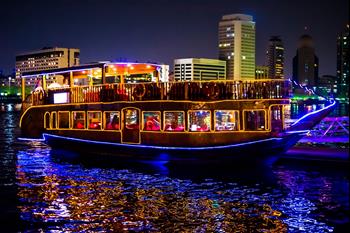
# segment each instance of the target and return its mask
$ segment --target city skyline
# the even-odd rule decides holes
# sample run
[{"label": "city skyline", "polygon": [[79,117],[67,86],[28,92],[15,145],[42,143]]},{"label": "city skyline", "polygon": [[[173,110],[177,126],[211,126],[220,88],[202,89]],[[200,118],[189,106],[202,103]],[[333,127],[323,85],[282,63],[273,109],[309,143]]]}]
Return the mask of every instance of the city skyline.
[{"label": "city skyline", "polygon": [[[290,6],[281,4],[277,1],[271,1],[263,3],[256,1],[246,1],[242,3],[234,3],[225,0],[217,1],[200,1],[196,0],[186,1],[129,1],[125,3],[88,1],[83,5],[83,1],[76,1],[72,3],[65,1],[53,4],[40,1],[18,3],[14,2],[5,3],[1,17],[1,26],[4,30],[0,45],[0,69],[4,69],[5,74],[11,72],[15,64],[15,55],[19,53],[38,49],[47,46],[75,47],[81,49],[81,63],[87,63],[91,61],[125,59],[143,61],[153,61],[173,65],[173,60],[178,58],[193,57],[218,58],[218,24],[222,15],[240,13],[252,15],[256,24],[256,65],[263,65],[265,61],[265,54],[268,44],[268,40],[271,35],[280,35],[285,45],[285,70],[286,77],[291,77],[292,71],[292,59],[296,52],[298,39],[304,33],[311,35],[315,41],[315,48],[320,60],[320,75],[328,74],[335,75],[336,71],[336,36],[345,28],[348,18],[348,2],[341,0],[336,4],[332,1],[320,2],[317,6],[311,1],[303,1],[303,10],[296,11],[301,4],[296,3]],[[31,17],[17,17],[25,14]]]}]

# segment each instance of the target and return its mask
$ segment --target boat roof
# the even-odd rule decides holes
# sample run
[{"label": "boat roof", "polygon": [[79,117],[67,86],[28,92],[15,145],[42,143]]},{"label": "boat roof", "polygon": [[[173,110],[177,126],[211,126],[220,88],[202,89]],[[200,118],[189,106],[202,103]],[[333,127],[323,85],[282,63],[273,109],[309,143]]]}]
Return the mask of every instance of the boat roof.
[{"label": "boat roof", "polygon": [[67,72],[72,71],[79,71],[97,68],[102,68],[109,65],[122,65],[120,66],[127,65],[125,66],[132,65],[149,65],[159,67],[163,65],[161,64],[151,63],[145,62],[147,63],[141,62],[113,62],[108,61],[104,62],[99,62],[69,67],[61,68],[46,69],[46,70],[37,71],[23,72],[21,76],[24,77],[31,76],[35,76],[47,74],[51,74]]}]

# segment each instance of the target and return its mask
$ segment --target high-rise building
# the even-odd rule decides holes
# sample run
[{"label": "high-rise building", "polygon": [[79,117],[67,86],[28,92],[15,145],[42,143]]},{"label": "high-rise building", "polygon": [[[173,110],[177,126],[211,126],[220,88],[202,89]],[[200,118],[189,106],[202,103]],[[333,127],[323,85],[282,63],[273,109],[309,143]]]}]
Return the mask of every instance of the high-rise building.
[{"label": "high-rise building", "polygon": [[338,96],[341,97],[345,98],[349,98],[349,73],[349,45],[350,41],[349,36],[349,25],[347,25],[346,30],[337,37],[337,76],[338,92]]},{"label": "high-rise building", "polygon": [[337,81],[335,76],[331,75],[324,75],[319,78],[317,88],[317,93],[322,95],[323,96],[333,96],[337,94]]},{"label": "high-rise building", "polygon": [[252,16],[241,14],[231,14],[229,15],[224,15],[219,23],[219,36],[218,41],[219,45],[219,59],[227,62],[227,79],[255,79],[255,23]]},{"label": "high-rise building", "polygon": [[296,56],[293,59],[293,80],[304,86],[314,87],[317,85],[318,77],[318,64],[319,66],[318,58],[315,54],[315,50],[313,40],[311,36],[307,35],[302,35],[299,40],[299,42]]},{"label": "high-rise building", "polygon": [[278,36],[272,36],[269,41],[269,44],[266,53],[266,64],[269,68],[269,72],[268,76],[273,79],[284,78],[284,47],[281,38]]},{"label": "high-rise building", "polygon": [[269,67],[267,66],[256,66],[255,73],[255,79],[268,79],[269,77]]},{"label": "high-rise building", "polygon": [[227,62],[215,59],[197,58],[184,58],[182,59],[174,59],[174,77],[175,81],[199,81],[204,80],[202,81],[209,80],[226,80],[226,63]]},{"label": "high-rise building", "polygon": [[39,50],[24,53],[16,55],[16,78],[19,78],[22,73],[25,72],[38,71],[50,69],[71,67],[80,64],[80,58],[79,60],[80,51],[79,49],[71,48],[46,47],[45,47]]}]

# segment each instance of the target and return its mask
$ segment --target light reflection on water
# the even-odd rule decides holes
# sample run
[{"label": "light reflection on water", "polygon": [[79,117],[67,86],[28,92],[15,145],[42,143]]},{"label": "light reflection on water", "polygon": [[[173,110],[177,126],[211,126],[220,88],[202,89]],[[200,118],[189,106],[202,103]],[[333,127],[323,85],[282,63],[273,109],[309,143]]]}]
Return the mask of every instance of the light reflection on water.
[{"label": "light reflection on water", "polygon": [[[275,168],[274,173],[278,178],[278,186],[255,182],[246,184],[235,178],[227,177],[220,179],[214,179],[206,177],[192,179],[184,177],[181,171],[168,171],[183,168],[177,166],[169,168],[163,165],[158,169],[138,168],[131,165],[123,166],[94,166],[61,160],[56,156],[50,154],[50,149],[41,144],[37,143],[26,150],[18,153],[17,177],[19,188],[18,196],[21,203],[19,207],[22,219],[27,223],[37,223],[31,227],[36,230],[83,231],[114,231],[157,232],[233,232],[259,232],[263,231],[274,232],[332,232],[334,228],[320,219],[316,211],[320,208],[303,193],[309,189],[308,183],[300,185],[290,179],[307,178],[310,174],[292,174],[281,167]],[[320,192],[319,187],[312,187],[323,200],[332,199],[332,191],[324,191]],[[324,179],[317,174],[316,181]],[[210,174],[209,169],[205,168],[206,174]],[[315,179],[311,173],[310,182]],[[234,167],[227,172],[232,173]],[[164,169],[168,170],[165,176]],[[194,168],[193,172],[199,171]]]}]

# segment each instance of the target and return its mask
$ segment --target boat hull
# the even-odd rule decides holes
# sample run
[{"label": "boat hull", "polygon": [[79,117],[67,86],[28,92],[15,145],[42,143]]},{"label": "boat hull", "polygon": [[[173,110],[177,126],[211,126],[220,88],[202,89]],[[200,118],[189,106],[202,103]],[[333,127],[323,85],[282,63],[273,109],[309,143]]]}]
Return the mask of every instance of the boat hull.
[{"label": "boat hull", "polygon": [[155,161],[198,160],[229,160],[241,158],[247,158],[268,156],[281,154],[287,150],[305,135],[305,132],[297,132],[279,137],[275,137],[242,143],[237,143],[229,145],[219,146],[185,147],[177,147],[151,146],[135,144],[126,144],[105,142],[66,137],[50,134],[43,134],[46,143],[54,149],[73,151],[83,154],[105,155],[114,156],[129,160],[151,160]]}]

